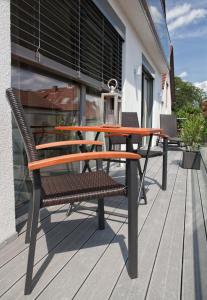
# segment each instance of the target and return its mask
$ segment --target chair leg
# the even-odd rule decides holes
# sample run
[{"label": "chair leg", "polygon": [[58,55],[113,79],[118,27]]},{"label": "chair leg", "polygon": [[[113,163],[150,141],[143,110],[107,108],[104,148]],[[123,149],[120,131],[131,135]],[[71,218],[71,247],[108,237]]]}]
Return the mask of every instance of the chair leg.
[{"label": "chair leg", "polygon": [[40,190],[40,178],[39,171],[34,171],[34,179],[33,186],[34,184],[33,197],[33,205],[32,220],[31,224],[30,243],[28,257],[27,267],[25,284],[25,288],[24,292],[26,296],[27,295],[31,293],[32,281],[33,270],[35,253],[36,243],[37,230],[38,226],[38,221],[40,205],[40,199],[41,195]]},{"label": "chair leg", "polygon": [[34,261],[35,252],[36,244],[36,240],[38,223],[39,209],[37,208],[35,208],[33,213],[33,217],[31,229],[31,233],[29,250],[28,259],[26,276],[25,287],[25,295],[27,295],[31,293],[32,278]]},{"label": "chair leg", "polygon": [[[108,175],[110,170],[110,165],[111,161],[109,159],[107,162],[107,166],[106,171]],[[112,151],[112,145],[110,137],[109,139],[109,146],[108,151]]]},{"label": "chair leg", "polygon": [[28,217],[27,222],[27,226],[25,238],[25,242],[27,245],[30,241],[31,223],[32,225],[32,215],[33,205],[32,201],[30,201],[29,206]]},{"label": "chair leg", "polygon": [[104,199],[98,199],[98,225],[100,230],[101,230],[105,229],[105,225],[104,210]]},{"label": "chair leg", "polygon": [[163,161],[162,176],[162,190],[166,190],[167,186],[167,162],[168,146],[168,142],[167,138],[164,138],[163,141]]},{"label": "chair leg", "polygon": [[106,170],[107,174],[109,174],[110,168],[110,160],[107,161],[107,166]]},{"label": "chair leg", "polygon": [[72,212],[73,208],[73,203],[69,203],[68,208],[66,214],[67,218]]},{"label": "chair leg", "polygon": [[[137,163],[139,174],[140,180],[140,184],[142,181],[142,177],[143,175],[140,163],[139,159],[137,162]],[[144,185],[144,183],[143,181],[142,191],[145,204],[147,204],[147,200],[146,193]]]},{"label": "chair leg", "polygon": [[128,269],[129,275],[131,279],[139,277],[138,276],[138,208],[137,199],[138,195],[137,178],[137,163],[138,162],[130,160],[127,165],[128,169],[129,180],[128,181]]}]

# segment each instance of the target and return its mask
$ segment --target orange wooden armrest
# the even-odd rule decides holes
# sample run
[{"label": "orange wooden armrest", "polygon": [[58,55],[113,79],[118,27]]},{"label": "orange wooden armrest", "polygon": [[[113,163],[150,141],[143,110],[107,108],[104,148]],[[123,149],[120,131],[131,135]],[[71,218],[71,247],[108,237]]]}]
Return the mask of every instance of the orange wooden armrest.
[{"label": "orange wooden armrest", "polygon": [[114,133],[113,133],[109,134],[105,134],[106,137],[114,137],[119,136],[126,137],[130,135],[128,134]]},{"label": "orange wooden armrest", "polygon": [[141,156],[137,154],[129,152],[119,152],[108,151],[104,152],[94,152],[82,153],[72,154],[54,157],[32,162],[28,163],[28,167],[30,171],[40,169],[51,166],[63,164],[68,163],[77,162],[87,160],[107,159],[118,158],[130,159],[137,160],[141,158]]},{"label": "orange wooden armrest", "polygon": [[40,144],[36,146],[37,151],[38,150],[43,149],[56,147],[63,146],[81,145],[95,145],[99,146],[103,145],[103,142],[99,141],[85,140],[72,140],[68,141],[61,141],[48,143],[44,144]]}]

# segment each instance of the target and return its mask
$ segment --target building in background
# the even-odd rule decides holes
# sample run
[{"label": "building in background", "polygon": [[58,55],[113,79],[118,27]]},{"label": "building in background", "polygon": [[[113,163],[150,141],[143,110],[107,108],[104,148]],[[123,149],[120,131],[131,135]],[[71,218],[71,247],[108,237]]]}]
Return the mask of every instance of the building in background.
[{"label": "building in background", "polygon": [[[62,124],[98,124],[103,122],[101,92],[108,92],[107,83],[109,79],[114,78],[118,81],[118,90],[122,97],[122,111],[137,111],[141,127],[159,127],[159,113],[171,113],[171,104],[174,95],[173,72],[173,51],[166,23],[165,6],[165,0],[66,0],[62,1],[18,0],[0,0],[0,34],[1,38],[0,55],[1,76],[0,81],[0,93],[2,106],[0,114],[0,190],[0,244],[16,236],[16,226],[26,219],[28,202],[31,197],[31,186],[27,169],[27,163],[23,145],[15,123],[12,119],[5,95],[6,88],[12,86],[21,99],[29,123],[37,143],[61,139],[75,138],[70,134],[61,135],[53,131],[54,126]],[[63,149],[58,149],[50,153],[42,153],[42,157],[56,154]],[[65,172],[64,166],[56,172]],[[75,151],[76,149],[65,149],[65,151]]]}]

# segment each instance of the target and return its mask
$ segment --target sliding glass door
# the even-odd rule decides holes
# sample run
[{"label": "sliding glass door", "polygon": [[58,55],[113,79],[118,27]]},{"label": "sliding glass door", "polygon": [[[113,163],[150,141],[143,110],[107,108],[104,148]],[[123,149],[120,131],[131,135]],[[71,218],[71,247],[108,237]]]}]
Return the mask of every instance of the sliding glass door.
[{"label": "sliding glass door", "polygon": [[[153,79],[151,75],[143,69],[142,76],[142,96],[141,115],[141,126],[144,127],[151,128],[152,126],[152,121],[153,101]],[[144,141],[144,145],[146,142],[146,138]]]},{"label": "sliding glass door", "polygon": [[145,72],[143,72],[142,75],[142,104],[141,123],[142,127],[147,127],[151,128],[152,126],[152,119],[153,101],[153,79],[150,75]]}]

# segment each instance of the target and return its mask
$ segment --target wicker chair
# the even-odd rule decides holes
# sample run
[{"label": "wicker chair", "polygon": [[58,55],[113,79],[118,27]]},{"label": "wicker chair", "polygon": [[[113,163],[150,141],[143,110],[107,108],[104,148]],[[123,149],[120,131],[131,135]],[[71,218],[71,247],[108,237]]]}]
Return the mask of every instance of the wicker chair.
[{"label": "wicker chair", "polygon": [[168,144],[178,144],[176,145],[180,147],[182,142],[182,140],[179,136],[178,138],[177,119],[178,118],[174,115],[166,114],[160,114],[160,126],[168,136]]},{"label": "wicker chair", "polygon": [[[162,189],[166,191],[167,181],[167,135],[161,134],[160,133],[159,137],[163,138],[163,150],[161,151],[157,150],[145,149],[141,149],[142,143],[142,136],[134,135],[132,135],[132,144],[136,144],[137,148],[132,150],[134,151],[133,152],[138,154],[142,156],[141,157],[146,159],[161,156],[163,157],[163,162],[162,183]],[[136,112],[123,112],[122,115],[122,126],[131,127],[139,127],[139,123],[138,119],[137,114]],[[126,144],[126,136],[116,136],[108,135],[109,139],[109,151],[112,151],[115,147],[115,145],[119,145]],[[145,172],[147,167],[147,163],[145,166],[145,170],[142,170],[139,159],[137,163],[139,174],[141,179],[145,176]],[[143,195],[145,202],[147,204],[147,200],[145,190],[143,185]],[[107,172],[109,172],[110,168],[110,164],[112,160],[111,160],[107,162]]]},{"label": "wicker chair", "polygon": [[[27,228],[25,242],[30,243],[29,250],[25,286],[25,294],[30,294],[32,289],[33,270],[36,242],[39,211],[43,207],[74,202],[79,201],[97,199],[98,205],[98,223],[99,229],[104,229],[104,197],[113,196],[118,196],[123,195],[128,197],[128,273],[131,278],[137,278],[137,266],[138,262],[137,257],[138,252],[137,245],[138,224],[137,209],[137,199],[138,195],[137,186],[137,160],[141,157],[137,154],[125,152],[96,152],[80,153],[60,156],[39,160],[38,155],[30,129],[27,125],[22,106],[19,99],[15,95],[12,89],[7,89],[7,97],[22,137],[26,151],[28,160],[28,166],[33,185],[33,198],[31,202],[28,218]],[[91,160],[97,160],[97,170],[94,172],[87,172],[79,174],[68,174],[51,176],[45,177],[41,176],[40,169],[51,166],[50,167],[61,164],[83,161],[89,161]],[[127,160],[127,167],[126,169],[128,180],[127,186],[118,183],[102,170],[101,161],[110,158],[123,158]]]}]

